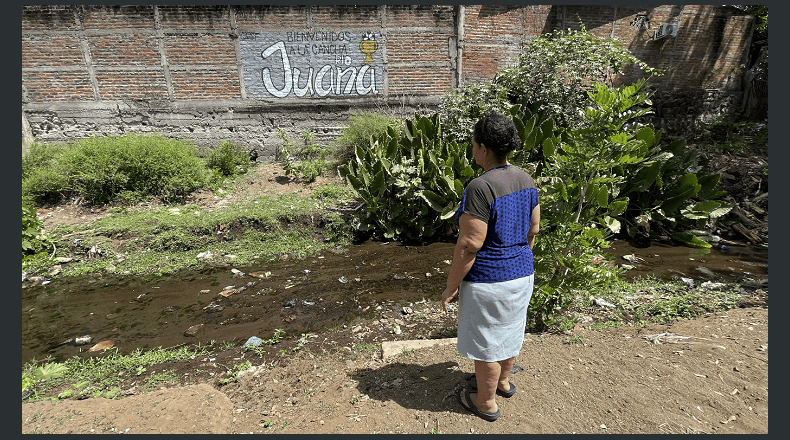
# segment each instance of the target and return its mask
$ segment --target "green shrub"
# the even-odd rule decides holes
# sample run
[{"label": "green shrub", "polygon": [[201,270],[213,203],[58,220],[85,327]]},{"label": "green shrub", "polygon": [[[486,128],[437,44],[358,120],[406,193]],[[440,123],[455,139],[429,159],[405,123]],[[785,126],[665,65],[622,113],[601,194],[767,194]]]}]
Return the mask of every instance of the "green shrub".
[{"label": "green shrub", "polygon": [[36,208],[32,201],[23,199],[22,204],[22,256],[31,255],[35,255],[44,252],[48,252],[54,249],[54,241],[45,231],[42,223],[38,220]]},{"label": "green shrub", "polygon": [[230,177],[245,173],[248,171],[250,164],[249,152],[246,148],[228,141],[223,141],[215,148],[210,150],[206,155],[206,166],[211,169],[217,171],[223,176]]},{"label": "green shrub", "polygon": [[398,133],[403,133],[405,127],[403,119],[385,114],[371,111],[360,111],[350,115],[347,126],[343,130],[341,135],[337,138],[333,140],[331,145],[334,150],[334,154],[341,163],[345,163],[354,158],[355,151],[357,147],[365,148],[370,147],[371,139],[378,138],[387,132],[387,129],[391,127]]},{"label": "green shrub", "polygon": [[470,143],[475,123],[491,110],[501,113],[507,113],[511,106],[508,96],[508,91],[502,85],[491,83],[465,85],[461,88],[451,90],[443,95],[441,99],[440,111],[443,128],[443,135],[447,140],[451,139],[459,143]]},{"label": "green shrub", "polygon": [[579,111],[587,106],[587,91],[591,90],[596,82],[611,85],[612,74],[622,73],[626,66],[633,65],[647,75],[663,74],[637,58],[624,46],[612,39],[599,39],[582,26],[582,30],[560,30],[538,36],[527,45],[515,61],[514,65],[497,73],[494,82],[506,90],[511,103],[525,99],[531,103],[539,103],[554,119],[560,127],[578,126],[584,123]]},{"label": "green shrub", "polygon": [[768,136],[768,131],[767,126],[750,121],[740,121],[729,119],[724,117],[720,117],[707,122],[699,122],[695,141],[702,147],[710,148],[736,154],[742,153],[745,147],[751,144],[755,144],[767,146]]},{"label": "green shrub", "polygon": [[[92,137],[62,147],[51,155],[51,159],[40,166],[26,166],[26,172],[23,178],[23,195],[31,196],[37,203],[73,192],[81,194],[87,201],[97,204],[113,202],[120,199],[128,201],[153,196],[161,197],[166,202],[182,201],[188,193],[202,186],[206,181],[206,170],[204,162],[197,156],[196,147],[184,141],[166,138],[161,135],[149,135],[130,134],[122,136]],[[35,155],[41,156],[46,154],[36,151]]]}]

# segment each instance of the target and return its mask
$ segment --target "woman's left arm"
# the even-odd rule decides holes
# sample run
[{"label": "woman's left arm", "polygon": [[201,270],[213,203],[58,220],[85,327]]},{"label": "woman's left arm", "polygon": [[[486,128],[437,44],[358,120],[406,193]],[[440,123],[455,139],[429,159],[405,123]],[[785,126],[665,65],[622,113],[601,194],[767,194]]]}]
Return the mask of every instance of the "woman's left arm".
[{"label": "woman's left arm", "polygon": [[476,258],[476,255],[483,245],[487,232],[487,224],[483,221],[469,214],[464,213],[460,215],[459,224],[459,237],[455,249],[446,288],[442,295],[443,301],[442,306],[444,311],[447,311],[447,306],[454,297],[457,296],[459,287],[461,282],[471,268]]}]

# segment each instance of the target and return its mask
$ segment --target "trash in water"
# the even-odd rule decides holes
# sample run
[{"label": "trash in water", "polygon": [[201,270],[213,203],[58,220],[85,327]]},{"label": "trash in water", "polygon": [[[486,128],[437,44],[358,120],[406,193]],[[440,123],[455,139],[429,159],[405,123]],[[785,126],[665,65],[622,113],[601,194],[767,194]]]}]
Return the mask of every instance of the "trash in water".
[{"label": "trash in water", "polygon": [[234,277],[243,277],[245,274],[241,271],[234,268],[235,269],[231,269],[231,271],[234,275]]},{"label": "trash in water", "polygon": [[98,343],[89,349],[89,352],[92,352],[104,350],[114,347],[114,343],[110,341],[103,341]]},{"label": "trash in water", "polygon": [[514,374],[518,372],[523,371],[523,368],[517,365],[513,365],[513,366],[510,371],[510,374]]},{"label": "trash in water", "polygon": [[608,302],[601,298],[595,298],[593,302],[598,305],[600,306],[613,308],[617,307],[613,304]]},{"label": "trash in water", "polygon": [[233,286],[230,286],[230,288],[227,288],[220,292],[218,294],[224,297],[228,297],[238,291],[237,289],[233,288]]},{"label": "trash in water", "polygon": [[296,307],[296,306],[298,302],[296,298],[295,298],[288,301],[283,304],[283,307],[290,308]]},{"label": "trash in water", "polygon": [[624,255],[622,258],[627,261],[637,264],[646,262],[645,261],[645,260],[639,257],[637,257],[633,254],[629,254],[631,255]]},{"label": "trash in water", "polygon": [[243,348],[247,349],[251,349],[258,346],[259,345],[263,342],[262,339],[259,338],[255,336],[251,336],[243,345]]},{"label": "trash in water", "polygon": [[85,345],[91,343],[93,338],[89,335],[86,335],[74,338],[74,344],[77,345]]},{"label": "trash in water", "polygon": [[206,307],[202,308],[208,312],[208,313],[217,312],[224,310],[224,306],[219,305],[214,303],[210,303]]},{"label": "trash in water", "polygon": [[348,283],[348,280],[343,276],[341,276],[338,280],[339,282],[344,284]]},{"label": "trash in water", "polygon": [[304,300],[303,303],[304,305],[311,306],[315,304],[315,302]]}]

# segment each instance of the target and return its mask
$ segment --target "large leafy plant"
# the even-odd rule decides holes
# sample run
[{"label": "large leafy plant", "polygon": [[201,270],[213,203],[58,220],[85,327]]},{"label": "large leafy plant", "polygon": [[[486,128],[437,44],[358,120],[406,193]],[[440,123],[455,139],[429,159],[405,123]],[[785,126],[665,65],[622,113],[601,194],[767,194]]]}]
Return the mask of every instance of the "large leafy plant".
[{"label": "large leafy plant", "polygon": [[471,159],[469,144],[443,140],[439,114],[429,116],[416,115],[414,120],[406,120],[405,130],[402,134],[391,127],[376,139],[372,139],[369,147],[356,145],[354,159],[339,168],[340,176],[344,178],[363,200],[364,207],[359,226],[362,230],[376,230],[386,239],[421,240],[453,232],[454,224],[448,220],[452,217],[461,199],[466,183],[478,174],[479,168]]}]

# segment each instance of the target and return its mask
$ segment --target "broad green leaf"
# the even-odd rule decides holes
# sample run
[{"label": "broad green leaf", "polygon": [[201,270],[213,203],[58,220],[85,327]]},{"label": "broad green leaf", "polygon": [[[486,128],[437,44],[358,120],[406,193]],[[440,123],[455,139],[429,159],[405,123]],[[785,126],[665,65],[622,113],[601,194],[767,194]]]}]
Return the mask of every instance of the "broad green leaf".
[{"label": "broad green leaf", "polygon": [[444,208],[443,208],[446,202],[446,199],[438,195],[434,192],[429,190],[425,190],[419,193],[419,194],[422,199],[426,201],[431,208],[436,211],[442,212]]},{"label": "broad green leaf", "polygon": [[609,192],[608,187],[604,186],[601,186],[596,196],[598,204],[599,207],[603,208],[607,207],[609,203],[608,202]]},{"label": "broad green leaf", "polygon": [[386,154],[386,158],[391,158],[395,157],[399,149],[399,143],[397,138],[392,138],[387,145]]},{"label": "broad green leaf", "polygon": [[385,192],[386,187],[386,183],[383,170],[381,170],[377,173],[376,173],[371,184],[371,188],[370,192],[376,194],[379,198],[383,196]]},{"label": "broad green leaf", "polygon": [[611,202],[608,207],[608,214],[612,216],[618,216],[622,214],[628,206],[628,197],[624,200],[616,200]]},{"label": "broad green leaf", "polygon": [[460,204],[455,204],[455,203],[451,201],[448,205],[444,207],[441,213],[440,217],[442,220],[446,220],[450,218],[454,217],[455,214]]},{"label": "broad green leaf", "polygon": [[648,148],[652,148],[656,143],[656,139],[654,130],[650,127],[646,126],[643,127],[637,132],[636,137],[639,140],[645,142]]},{"label": "broad green leaf", "polygon": [[692,234],[685,232],[678,232],[671,235],[672,238],[688,246],[696,248],[709,248],[712,246],[707,242]]},{"label": "broad green leaf", "polygon": [[618,220],[608,216],[603,217],[604,223],[607,227],[613,234],[617,234],[620,232],[621,228],[621,224]]},{"label": "broad green leaf", "polygon": [[556,150],[556,145],[553,139],[551,138],[547,138],[543,143],[542,147],[543,149],[543,154],[544,156],[547,160],[552,158],[553,157]]}]

